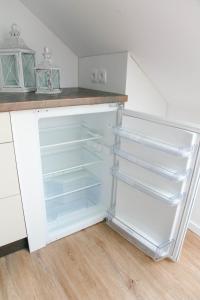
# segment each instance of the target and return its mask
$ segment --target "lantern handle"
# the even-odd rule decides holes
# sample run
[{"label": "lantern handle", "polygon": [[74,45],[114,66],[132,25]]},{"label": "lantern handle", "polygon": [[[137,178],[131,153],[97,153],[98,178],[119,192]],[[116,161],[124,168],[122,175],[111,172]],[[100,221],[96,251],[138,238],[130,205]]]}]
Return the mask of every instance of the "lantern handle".
[{"label": "lantern handle", "polygon": [[14,23],[11,25],[10,36],[15,38],[19,38],[21,34],[21,32],[18,25],[15,23]]}]

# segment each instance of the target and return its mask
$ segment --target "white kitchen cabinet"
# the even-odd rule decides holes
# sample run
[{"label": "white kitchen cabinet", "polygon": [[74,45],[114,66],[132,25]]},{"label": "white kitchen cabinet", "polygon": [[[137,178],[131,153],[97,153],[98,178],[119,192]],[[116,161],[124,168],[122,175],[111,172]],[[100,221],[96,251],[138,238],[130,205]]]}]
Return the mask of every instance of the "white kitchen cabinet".
[{"label": "white kitchen cabinet", "polygon": [[19,186],[18,177],[15,158],[14,149],[13,143],[3,143],[5,144],[0,144],[0,175],[1,179],[0,190],[0,199],[19,194]]},{"label": "white kitchen cabinet", "polygon": [[0,144],[3,143],[11,142],[12,140],[12,133],[11,128],[10,117],[9,113],[5,112],[6,113],[0,113]]},{"label": "white kitchen cabinet", "polygon": [[12,140],[12,133],[9,113],[0,113],[0,247],[24,238],[26,235],[26,231],[22,205],[20,193],[18,176],[15,157],[14,146]]},{"label": "white kitchen cabinet", "polygon": [[11,113],[15,148],[29,243],[30,251],[38,249],[51,242],[96,223],[106,218],[107,224],[137,246],[148,255],[157,260],[167,257],[175,261],[178,259],[184,239],[193,203],[199,176],[199,156],[200,134],[199,130],[182,125],[169,122],[143,114],[124,110],[122,105],[114,104],[101,104],[97,105],[23,111]]},{"label": "white kitchen cabinet", "polygon": [[9,197],[2,199],[0,199],[0,224],[1,222],[0,231],[0,247],[18,240],[22,239],[27,236],[26,235],[26,231],[24,218],[21,199],[20,195]]}]

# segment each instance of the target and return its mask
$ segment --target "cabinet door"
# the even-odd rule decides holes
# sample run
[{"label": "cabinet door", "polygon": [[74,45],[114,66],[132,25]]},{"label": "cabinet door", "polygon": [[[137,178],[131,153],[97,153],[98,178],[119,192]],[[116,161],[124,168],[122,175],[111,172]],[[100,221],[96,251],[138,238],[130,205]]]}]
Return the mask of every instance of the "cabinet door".
[{"label": "cabinet door", "polygon": [[10,197],[2,199],[0,199],[0,218],[1,222],[0,231],[0,247],[13,242],[17,240],[19,240],[25,237],[26,237],[26,232],[24,219],[22,207],[21,198],[20,196],[13,196],[15,197]]},{"label": "cabinet door", "polygon": [[10,117],[9,113],[0,113],[0,143],[4,143],[12,141],[12,135],[11,128]]},{"label": "cabinet door", "polygon": [[143,114],[137,114],[129,111],[125,111],[122,120],[122,124],[114,130],[116,137],[116,144],[114,148],[115,158],[115,164],[113,169],[114,183],[112,205],[109,212],[108,223],[111,227],[120,233],[154,259],[157,260],[167,257],[177,261],[179,255],[186,231],[191,209],[194,201],[194,193],[197,185],[198,169],[199,134],[191,130],[187,130],[183,127],[149,117]]},{"label": "cabinet door", "polygon": [[19,187],[17,171],[16,167],[15,156],[14,152],[13,143],[6,143],[4,144],[0,144],[0,199],[14,195],[19,194]]}]

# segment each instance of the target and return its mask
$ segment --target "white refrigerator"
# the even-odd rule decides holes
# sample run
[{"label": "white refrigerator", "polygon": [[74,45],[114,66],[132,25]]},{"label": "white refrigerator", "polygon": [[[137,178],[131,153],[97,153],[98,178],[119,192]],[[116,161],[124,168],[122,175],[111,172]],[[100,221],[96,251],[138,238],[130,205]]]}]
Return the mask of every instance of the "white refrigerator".
[{"label": "white refrigerator", "polygon": [[199,175],[199,153],[200,131],[196,128],[174,123],[148,115],[131,111],[125,111],[123,105],[117,104],[103,104],[21,111],[12,112],[11,117],[17,164],[30,251],[34,251],[45,246],[49,243],[97,223],[105,219],[108,225],[156,261],[167,257],[175,261],[179,258],[195,197]]}]

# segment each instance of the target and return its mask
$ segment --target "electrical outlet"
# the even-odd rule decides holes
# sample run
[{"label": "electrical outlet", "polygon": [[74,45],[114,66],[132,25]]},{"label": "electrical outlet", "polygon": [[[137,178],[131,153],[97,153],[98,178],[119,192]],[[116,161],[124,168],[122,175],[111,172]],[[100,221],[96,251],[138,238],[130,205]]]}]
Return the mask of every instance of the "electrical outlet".
[{"label": "electrical outlet", "polygon": [[98,81],[98,71],[99,70],[95,69],[93,71],[92,69],[91,76],[91,82],[93,83],[97,83]]},{"label": "electrical outlet", "polygon": [[102,70],[98,70],[98,82],[102,84],[106,84],[107,82],[107,71],[103,69]]}]

